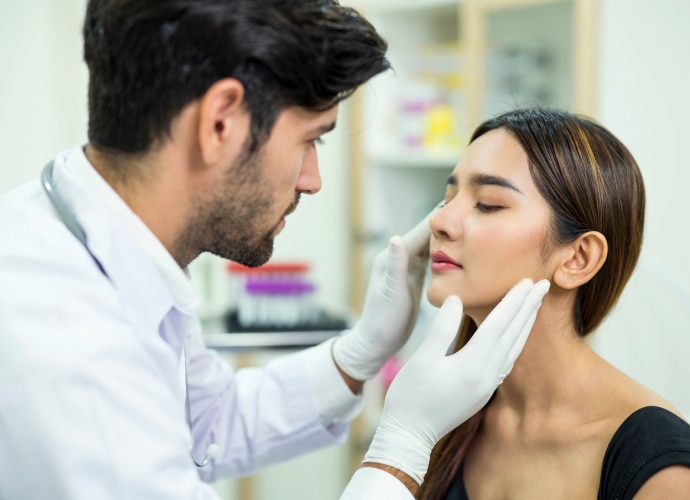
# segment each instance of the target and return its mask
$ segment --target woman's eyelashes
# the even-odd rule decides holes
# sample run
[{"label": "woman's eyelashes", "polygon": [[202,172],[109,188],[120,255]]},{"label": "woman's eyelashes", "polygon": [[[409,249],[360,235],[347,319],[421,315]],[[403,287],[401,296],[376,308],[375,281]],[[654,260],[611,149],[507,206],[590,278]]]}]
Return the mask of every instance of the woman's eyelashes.
[{"label": "woman's eyelashes", "polygon": [[490,213],[495,212],[504,208],[506,208],[500,205],[495,205],[478,202],[477,202],[475,206],[475,207],[479,212],[484,213]]},{"label": "woman's eyelashes", "polygon": [[[479,212],[485,213],[489,213],[497,211],[505,208],[505,206],[501,205],[485,203],[481,202],[476,202],[475,207]],[[442,200],[437,206],[437,211],[447,206],[450,200]]]}]

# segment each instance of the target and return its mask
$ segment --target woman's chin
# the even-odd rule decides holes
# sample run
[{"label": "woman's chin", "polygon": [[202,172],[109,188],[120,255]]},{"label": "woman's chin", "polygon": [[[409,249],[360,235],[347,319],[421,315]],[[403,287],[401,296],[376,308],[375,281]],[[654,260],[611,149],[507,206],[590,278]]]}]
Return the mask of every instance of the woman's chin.
[{"label": "woman's chin", "polygon": [[429,288],[426,295],[428,302],[432,305],[436,307],[441,307],[444,301],[449,295],[442,295],[436,292]]},{"label": "woman's chin", "polygon": [[[463,311],[464,315],[469,316],[476,324],[480,324],[500,301],[501,297],[492,297],[480,300],[476,297],[472,296],[470,297],[465,297],[465,301],[460,297],[463,303]],[[435,288],[432,283],[427,287],[426,296],[428,301],[432,306],[441,307],[447,298],[451,295],[461,296],[458,294],[452,294],[447,289]]]}]

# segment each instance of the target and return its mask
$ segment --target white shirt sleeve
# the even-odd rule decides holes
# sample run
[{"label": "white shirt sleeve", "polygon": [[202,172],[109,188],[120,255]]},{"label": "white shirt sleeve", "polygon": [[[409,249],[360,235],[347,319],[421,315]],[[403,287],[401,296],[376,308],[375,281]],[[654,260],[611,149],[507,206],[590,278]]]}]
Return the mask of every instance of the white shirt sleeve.
[{"label": "white shirt sleeve", "polygon": [[339,500],[378,500],[382,499],[391,500],[414,500],[413,496],[406,486],[391,474],[380,469],[369,467],[362,467],[356,471]]},{"label": "white shirt sleeve", "polygon": [[220,452],[210,464],[199,471],[204,480],[211,481],[223,476],[247,475],[267,466],[325,446],[341,443],[345,440],[349,422],[360,408],[362,397],[352,394],[337,370],[330,354],[329,342],[304,350],[276,357],[263,368],[246,367],[235,371],[214,352],[204,347],[201,335],[197,332],[189,340],[190,361],[188,368],[195,455],[203,458],[209,445],[216,444]]},{"label": "white shirt sleeve", "polygon": [[310,349],[307,361],[307,375],[309,385],[314,397],[315,404],[325,427],[329,428],[340,423],[351,421],[362,410],[363,400],[362,394],[354,395],[343,379],[336,366],[331,353],[333,343],[335,338],[326,341]]}]

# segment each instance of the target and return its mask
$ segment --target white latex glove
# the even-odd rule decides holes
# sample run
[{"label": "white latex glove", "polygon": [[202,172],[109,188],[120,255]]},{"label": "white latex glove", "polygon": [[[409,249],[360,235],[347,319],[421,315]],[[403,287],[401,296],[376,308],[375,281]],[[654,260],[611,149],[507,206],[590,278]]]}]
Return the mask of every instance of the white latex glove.
[{"label": "white latex glove", "polygon": [[380,252],[375,258],[362,312],[358,321],[350,331],[337,339],[333,346],[333,356],[336,363],[345,373],[356,380],[365,381],[375,376],[388,358],[399,350],[408,339],[416,321],[429,253],[430,226],[428,221],[433,211],[403,237],[397,235],[391,238],[388,248]]},{"label": "white latex glove", "polygon": [[456,295],[446,299],[423,342],[395,378],[387,393],[381,418],[373,439],[363,461],[389,465],[404,472],[420,485],[426,473],[431,452],[436,443],[450,431],[471,417],[486,404],[497,387],[509,373],[522,350],[533,325],[543,297],[550,288],[547,279],[534,284],[530,280],[523,280],[512,289],[483,322],[466,346],[452,355],[446,354],[457,333],[463,310],[462,304]]}]

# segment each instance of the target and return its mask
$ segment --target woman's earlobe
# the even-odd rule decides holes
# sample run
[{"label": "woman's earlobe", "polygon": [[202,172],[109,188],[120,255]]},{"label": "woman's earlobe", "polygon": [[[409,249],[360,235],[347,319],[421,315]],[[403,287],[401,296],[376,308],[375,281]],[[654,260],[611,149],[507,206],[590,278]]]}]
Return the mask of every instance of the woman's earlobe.
[{"label": "woman's earlobe", "polygon": [[607,239],[598,231],[590,231],[581,235],[573,242],[563,249],[566,253],[565,257],[559,264],[553,276],[554,283],[565,289],[572,289],[581,286],[591,280],[601,268],[605,262],[608,251]]}]

